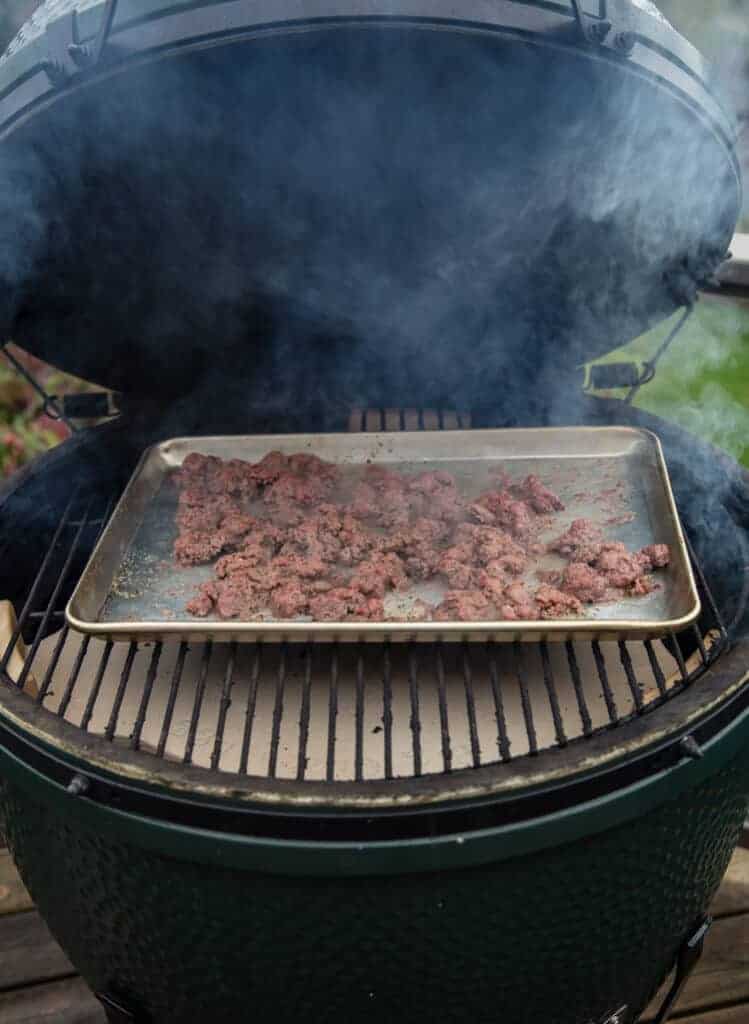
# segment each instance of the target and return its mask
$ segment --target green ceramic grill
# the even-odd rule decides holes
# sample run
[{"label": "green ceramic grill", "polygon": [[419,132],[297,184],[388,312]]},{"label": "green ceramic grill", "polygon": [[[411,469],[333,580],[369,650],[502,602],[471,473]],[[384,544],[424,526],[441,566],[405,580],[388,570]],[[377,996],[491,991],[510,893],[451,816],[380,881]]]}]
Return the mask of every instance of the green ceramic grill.
[{"label": "green ceramic grill", "polygon": [[[197,0],[176,5],[154,0],[46,0],[0,62],[0,306],[5,334],[33,353],[116,392],[119,416],[73,436],[7,482],[0,496],[0,592],[7,614],[0,650],[0,802],[8,841],[24,880],[52,932],[115,1022],[162,1024],[349,1021],[634,1024],[670,971],[674,982],[657,1019],[663,1024],[708,932],[707,909],[741,833],[749,788],[748,487],[742,471],[728,457],[663,421],[581,392],[581,365],[692,304],[724,262],[742,199],[733,130],[700,57],[645,0],[471,2],[348,0]],[[701,614],[685,631],[644,638],[483,642],[227,643],[168,640],[116,642],[80,634],[65,624],[64,607],[145,447],[181,435],[584,425],[644,426],[661,439],[698,586]],[[654,363],[596,371],[598,386],[637,388],[653,374]]]}]

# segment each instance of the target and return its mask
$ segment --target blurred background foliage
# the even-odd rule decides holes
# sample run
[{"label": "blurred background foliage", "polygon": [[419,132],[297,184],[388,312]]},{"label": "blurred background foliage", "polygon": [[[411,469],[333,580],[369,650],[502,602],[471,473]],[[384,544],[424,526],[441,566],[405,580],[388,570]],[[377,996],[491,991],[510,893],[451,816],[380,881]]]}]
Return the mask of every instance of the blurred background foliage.
[{"label": "blurred background foliage", "polygon": [[[749,465],[749,304],[705,297],[690,322],[663,359],[655,379],[640,391],[636,404],[677,422],[724,448]],[[717,82],[738,115],[741,159],[749,183],[749,0],[656,0],[664,15],[712,62]],[[0,358],[0,475],[6,475],[67,435],[66,427],[46,416],[42,403],[31,387]],[[39,0],[0,0],[0,51],[24,21],[39,4]],[[14,350],[49,393],[61,394],[86,388],[84,384]],[[604,360],[647,360],[671,326],[671,321],[608,356]],[[749,232],[749,186],[742,228]]]}]

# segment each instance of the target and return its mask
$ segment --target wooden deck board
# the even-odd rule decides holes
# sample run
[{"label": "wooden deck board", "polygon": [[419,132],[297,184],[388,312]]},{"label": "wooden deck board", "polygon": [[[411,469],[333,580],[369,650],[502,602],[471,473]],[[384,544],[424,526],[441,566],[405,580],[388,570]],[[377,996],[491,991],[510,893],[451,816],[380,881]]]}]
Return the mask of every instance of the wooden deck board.
[{"label": "wooden deck board", "polygon": [[[0,850],[0,1023],[5,1024],[106,1024],[103,1011],[82,980],[74,976],[72,967],[49,933],[36,911],[17,874],[7,851]],[[711,910],[716,919],[707,940],[703,957],[681,996],[672,1019],[679,1024],[749,1024],[749,849],[738,849]]]},{"label": "wooden deck board", "polygon": [[106,1017],[100,1005],[80,978],[75,977],[66,980],[36,985],[0,995],[0,1021],[4,1024],[106,1024]]}]

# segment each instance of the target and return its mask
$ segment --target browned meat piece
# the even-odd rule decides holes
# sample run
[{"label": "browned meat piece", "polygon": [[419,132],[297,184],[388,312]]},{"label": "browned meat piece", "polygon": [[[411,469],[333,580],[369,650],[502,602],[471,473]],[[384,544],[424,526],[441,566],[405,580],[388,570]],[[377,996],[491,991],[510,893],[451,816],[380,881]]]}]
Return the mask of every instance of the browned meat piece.
[{"label": "browned meat piece", "polygon": [[350,514],[358,519],[367,519],[374,516],[378,507],[377,496],[377,491],[369,484],[365,482],[359,482],[354,489],[349,507]]},{"label": "browned meat piece", "polygon": [[539,619],[539,608],[532,596],[528,593],[523,582],[515,581],[504,588],[503,602],[498,604],[499,618],[507,620],[523,620],[532,621]]},{"label": "browned meat piece", "polygon": [[379,555],[359,564],[349,582],[349,587],[369,596],[384,597],[387,591],[401,587],[406,581],[406,575],[401,559],[394,553]]},{"label": "browned meat piece", "polygon": [[535,512],[539,514],[546,514],[556,511],[562,511],[565,507],[559,497],[543,485],[536,475],[529,475],[519,486],[517,490],[520,497],[529,503]]},{"label": "browned meat piece", "polygon": [[577,562],[594,563],[600,553],[603,542],[603,532],[600,526],[587,519],[581,518],[573,521],[567,531],[549,544],[549,550],[554,551]]},{"label": "browned meat piece", "polygon": [[257,482],[260,486],[265,486],[274,482],[288,469],[288,459],[285,455],[278,451],[271,451],[261,460],[257,463],[251,465],[249,472],[252,479]]},{"label": "browned meat piece", "polygon": [[202,532],[194,530],[180,535],[174,543],[173,551],[176,561],[183,566],[193,566],[210,562],[220,554],[224,546],[224,536],[218,531]]},{"label": "browned meat piece", "polygon": [[439,621],[475,621],[490,620],[493,615],[493,608],[486,596],[480,590],[470,589],[455,589],[447,592],[443,600],[436,608],[434,612],[434,620]]},{"label": "browned meat piece", "polygon": [[344,514],[341,529],[338,536],[341,546],[339,561],[346,566],[352,566],[364,559],[374,552],[382,549],[383,539],[379,536],[367,531],[352,515]]},{"label": "browned meat piece", "polygon": [[624,589],[631,587],[647,570],[650,564],[647,558],[640,555],[630,553],[622,542],[606,542],[601,547],[595,566],[604,576],[609,585],[617,588]]},{"label": "browned meat piece", "polygon": [[218,590],[215,581],[210,581],[201,585],[198,589],[198,593],[186,606],[188,613],[198,617],[207,617],[214,610],[218,594]]},{"label": "browned meat piece", "polygon": [[606,594],[606,579],[599,573],[586,563],[582,562],[574,562],[566,567],[562,576],[561,588],[568,594],[572,595],[581,602],[588,603],[594,603],[603,600]]},{"label": "browned meat piece", "polygon": [[508,572],[515,575],[521,575],[527,568],[527,559],[524,551],[506,531],[495,527],[480,527],[476,534],[476,552],[479,562],[485,565],[491,562],[498,562]]},{"label": "browned meat piece", "polygon": [[389,469],[385,466],[376,464],[367,465],[363,474],[363,481],[377,491],[387,490],[388,489],[405,490],[406,486],[406,481],[402,475]]},{"label": "browned meat piece", "polygon": [[410,491],[426,495],[433,495],[448,489],[454,492],[456,491],[456,483],[454,478],[451,474],[444,471],[425,471],[411,479],[408,485]]},{"label": "browned meat piece", "polygon": [[504,593],[509,581],[507,576],[503,573],[492,572],[488,566],[487,568],[478,570],[476,574],[476,582],[478,587],[484,594],[491,603],[498,607],[505,601]]},{"label": "browned meat piece", "polygon": [[653,544],[644,548],[639,552],[639,556],[646,558],[651,568],[662,568],[668,565],[670,561],[670,549],[668,545],[664,544]]},{"label": "browned meat piece", "polygon": [[173,473],[173,478],[180,487],[199,487],[205,491],[208,487],[209,479],[213,478],[223,465],[222,460],[214,456],[206,456],[199,453],[191,453],[186,456],[181,466]]},{"label": "browned meat piece", "polygon": [[444,576],[451,588],[457,591],[469,590],[475,586],[476,576],[476,570],[474,564],[474,550],[472,544],[465,542],[447,548],[441,554],[437,563],[437,570],[440,575]]},{"label": "browned meat piece", "polygon": [[659,585],[656,583],[652,576],[645,574],[635,580],[628,589],[628,593],[633,596],[645,596],[658,588]]},{"label": "browned meat piece", "polygon": [[248,534],[258,525],[257,520],[243,512],[237,510],[228,513],[221,519],[220,526],[220,530],[224,537],[225,547],[238,545],[243,539]]},{"label": "browned meat piece", "polygon": [[572,594],[560,591],[546,584],[542,584],[536,591],[535,598],[540,610],[540,616],[544,619],[562,619],[582,614],[583,607],[580,600]]},{"label": "browned meat piece", "polygon": [[476,501],[467,506],[467,513],[470,519],[479,524],[484,525],[493,525],[496,521],[494,514],[485,506]]},{"label": "browned meat piece", "polygon": [[308,605],[308,599],[300,584],[293,581],[282,585],[273,590],[270,599],[271,610],[276,617],[282,619],[292,619],[306,612]]},{"label": "browned meat piece", "polygon": [[487,508],[494,515],[496,523],[508,530],[517,538],[528,538],[536,530],[535,514],[532,509],[526,502],[515,499],[506,491],[486,492],[480,496],[477,503]]},{"label": "browned meat piece", "polygon": [[262,550],[254,548],[249,550],[240,551],[222,556],[215,565],[215,574],[217,579],[225,579],[234,577],[246,579],[255,585],[264,586],[268,589],[278,581],[278,571],[272,567],[270,559]]},{"label": "browned meat piece", "polygon": [[331,488],[330,479],[305,476],[284,473],[267,488],[263,496],[263,500],[267,505],[279,509],[286,505],[298,505],[309,506],[319,503],[329,495]]},{"label": "browned meat piece", "polygon": [[263,608],[267,601],[268,594],[266,590],[254,586],[245,579],[241,578],[232,578],[213,582],[214,590],[204,592],[211,595],[215,594],[215,610],[222,619],[244,619],[249,618]]},{"label": "browned meat piece", "polygon": [[304,475],[321,479],[336,483],[340,476],[339,467],[332,463],[326,461],[311,453],[297,453],[288,457],[288,465],[292,472],[299,475]]},{"label": "browned meat piece", "polygon": [[258,484],[252,473],[252,463],[237,459],[226,461],[216,475],[216,481],[220,484],[221,492],[248,500],[254,499],[258,492]]},{"label": "browned meat piece", "polygon": [[325,575],[329,567],[320,559],[310,555],[288,554],[281,553],[274,560],[271,567],[271,571],[277,572],[285,579],[292,579],[298,577],[305,580],[318,578]]},{"label": "browned meat piece", "polygon": [[367,597],[356,591],[349,588],[340,587],[311,599],[309,603],[309,609],[313,619],[320,621],[343,621],[347,619],[368,620],[366,619],[380,620],[384,618],[384,611],[382,601],[375,597]]}]

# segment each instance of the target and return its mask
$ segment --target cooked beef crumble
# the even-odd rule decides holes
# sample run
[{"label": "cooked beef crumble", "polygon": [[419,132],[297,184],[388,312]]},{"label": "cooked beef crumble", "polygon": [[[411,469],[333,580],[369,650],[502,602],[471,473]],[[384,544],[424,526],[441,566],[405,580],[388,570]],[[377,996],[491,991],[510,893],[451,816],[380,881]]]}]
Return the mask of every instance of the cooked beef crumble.
[{"label": "cooked beef crumble", "polygon": [[[460,493],[455,478],[445,471],[428,471],[411,476],[374,464],[366,467],[354,487],[346,487],[339,468],[305,452],[289,456],[273,450],[257,463],[190,454],[174,475],[178,495],[174,557],[182,567],[213,563],[213,579],[201,585],[186,608],[191,615],[246,619],[269,612],[279,620],[306,616],[318,621],[385,620],[385,597],[431,579],[445,587],[443,601],[433,606],[417,597],[397,618],[440,621],[527,620],[579,617],[585,604],[648,593],[657,586],[651,573],[669,564],[669,546],[655,543],[636,553],[605,538],[601,525],[579,518],[547,546],[539,537],[565,505],[534,475],[514,484],[505,474],[494,474],[491,489],[472,501]],[[541,582],[532,590],[523,579],[547,550],[560,556],[568,564],[559,570],[536,573]]]}]

